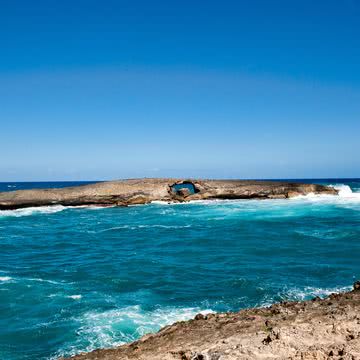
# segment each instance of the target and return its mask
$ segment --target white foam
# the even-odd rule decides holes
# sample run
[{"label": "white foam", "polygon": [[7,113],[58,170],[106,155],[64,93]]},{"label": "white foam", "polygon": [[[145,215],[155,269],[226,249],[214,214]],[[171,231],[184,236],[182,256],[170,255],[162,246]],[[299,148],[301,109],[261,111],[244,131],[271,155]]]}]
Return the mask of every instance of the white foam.
[{"label": "white foam", "polygon": [[352,289],[351,285],[346,287],[322,288],[310,287],[306,287],[303,289],[297,289],[297,288],[286,291],[286,295],[289,296],[291,300],[292,299],[300,301],[304,300],[318,296],[320,297],[324,297],[328,296],[333,293],[337,293],[350,291]]},{"label": "white foam", "polygon": [[153,201],[149,204],[162,205],[179,206],[192,204],[195,205],[210,205],[226,203],[231,203],[246,202],[249,200],[247,199],[208,199],[206,200],[193,200],[181,202],[177,202],[157,201]]},{"label": "white foam", "polygon": [[261,307],[267,307],[279,301],[279,299],[289,301],[300,301],[309,300],[316,297],[324,298],[334,293],[338,293],[347,292],[352,290],[352,286],[341,287],[323,288],[312,287],[308,286],[303,288],[297,288],[285,289],[277,294],[276,299],[272,296],[266,297],[264,301],[261,302],[256,306]]},{"label": "white foam", "polygon": [[[73,284],[73,282],[57,281],[39,278],[16,277],[5,276],[0,276],[0,281],[10,281],[18,283],[31,282],[37,282],[55,285],[59,285],[62,287]],[[27,287],[32,286],[30,285],[26,285]],[[0,271],[0,272],[4,272],[5,271]]]},{"label": "white foam", "polygon": [[[175,308],[157,309],[153,311],[146,312],[138,305],[120,309],[105,311],[107,312],[87,312],[81,320],[83,323],[78,333],[86,336],[92,345],[100,340],[100,342],[105,340],[105,343],[99,343],[100,347],[104,347],[113,346],[115,341],[125,342],[134,340],[140,336],[150,332],[156,331],[162,327],[177,321],[190,319],[200,312],[204,314],[212,312],[211,310],[205,310],[201,311],[197,308]],[[121,329],[122,325],[125,327],[133,327],[133,334],[129,335],[121,334],[125,337],[121,340],[108,337],[117,329]]]},{"label": "white foam", "polygon": [[170,205],[175,204],[177,203],[171,202],[157,200],[153,200],[155,201],[151,201],[151,204],[166,205]]},{"label": "white foam", "polygon": [[338,189],[338,196],[342,198],[360,201],[360,192],[353,192],[350,186],[342,184],[338,184],[333,186],[337,191]]},{"label": "white foam", "polygon": [[145,228],[156,228],[173,229],[177,229],[188,228],[192,226],[190,225],[167,225],[157,224],[153,224],[151,225],[125,225],[107,228],[105,229],[99,230],[98,233],[106,232],[110,231],[128,229],[133,230]]},{"label": "white foam", "polygon": [[82,297],[82,295],[71,295],[66,297],[74,300],[80,300]]},{"label": "white foam", "polygon": [[68,208],[60,205],[53,205],[55,206],[50,206],[32,207],[20,209],[12,210],[0,210],[0,217],[19,217],[28,216],[36,214],[50,214],[62,211]]},{"label": "white foam", "polygon": [[138,305],[101,312],[93,311],[84,313],[80,318],[74,319],[78,323],[77,336],[77,341],[70,344],[54,355],[54,359],[64,356],[71,356],[83,351],[88,352],[98,348],[109,348],[121,345],[125,343],[133,341],[142,336],[148,333],[157,331],[162,327],[173,323],[177,321],[188,320],[192,318],[198,313],[207,314],[213,312],[210,310],[202,310],[198,308],[170,308],[156,309],[152,311],[145,311]]},{"label": "white foam", "polygon": [[337,195],[324,194],[320,194],[310,193],[306,195],[301,195],[291,198],[291,200],[305,200],[310,202],[343,203],[343,204],[348,203],[360,203],[360,192],[353,192],[349,185],[341,184],[328,185],[339,191]]},{"label": "white foam", "polygon": [[116,207],[116,205],[108,205],[104,206],[94,205],[78,205],[76,206],[66,206],[66,208],[71,209],[78,209],[95,210],[102,210],[104,209]]},{"label": "white foam", "polygon": [[66,283],[62,281],[60,282],[52,280],[45,279],[39,278],[23,278],[23,280],[28,281],[44,282],[47,283],[58,285],[65,285]]},{"label": "white foam", "polygon": [[69,209],[77,209],[96,210],[100,210],[104,209],[115,206],[107,206],[105,207],[103,206],[89,205],[69,206],[55,205],[50,206],[46,206],[32,207],[12,210],[0,210],[0,217],[20,217],[33,215],[40,214],[50,214],[55,213]]},{"label": "white foam", "polygon": [[188,228],[192,226],[190,225],[166,225],[158,224],[155,224],[151,225],[139,225],[136,227],[141,228],[158,228],[171,229],[175,229]]}]

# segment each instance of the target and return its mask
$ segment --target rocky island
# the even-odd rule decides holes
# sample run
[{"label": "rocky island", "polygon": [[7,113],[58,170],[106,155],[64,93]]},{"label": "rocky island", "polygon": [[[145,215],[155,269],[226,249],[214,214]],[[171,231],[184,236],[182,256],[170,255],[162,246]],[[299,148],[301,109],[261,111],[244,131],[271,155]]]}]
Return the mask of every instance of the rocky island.
[{"label": "rocky island", "polygon": [[311,193],[320,194],[338,194],[334,188],[320,185],[272,181],[208,180],[184,179],[149,179],[148,178],[102,182],[88,185],[55,189],[45,189],[23,190],[0,193],[0,210],[11,210],[20,208],[55,205],[72,206],[94,205],[101,206],[124,206],[138,204],[145,204],[154,201],[179,202],[194,200],[223,199],[283,199]]},{"label": "rocky island", "polygon": [[190,360],[289,359],[316,360],[334,359],[353,360],[360,359],[360,282],[355,282],[353,291],[345,293],[333,294],[324,299],[317,298],[302,302],[283,302],[264,308],[252,308],[233,313],[223,313],[202,315],[198,314],[193,320],[180,322],[163,328],[158,333],[146,335],[137,341],[114,349],[99,350],[74,356],[71,360]]}]

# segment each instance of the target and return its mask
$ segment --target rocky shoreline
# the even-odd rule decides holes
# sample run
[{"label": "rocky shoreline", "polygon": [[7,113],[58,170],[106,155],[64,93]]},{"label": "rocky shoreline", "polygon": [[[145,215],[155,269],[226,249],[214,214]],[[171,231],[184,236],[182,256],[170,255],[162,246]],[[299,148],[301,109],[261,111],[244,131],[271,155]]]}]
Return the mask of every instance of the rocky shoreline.
[{"label": "rocky shoreline", "polygon": [[94,205],[101,206],[125,206],[137,204],[145,204],[154,201],[179,202],[194,200],[223,199],[271,199],[288,198],[311,193],[336,195],[337,191],[331,187],[319,185],[271,181],[212,180],[186,179],[132,179],[126,180],[103,182],[87,185],[55,189],[43,189],[23,190],[0,193],[0,210],[11,210],[20,208],[55,205],[72,206]]},{"label": "rocky shoreline", "polygon": [[360,282],[355,282],[353,291],[330,295],[324,299],[316,298],[312,300],[301,302],[283,302],[264,308],[247,309],[233,313],[224,313],[203,315],[199,314],[192,320],[179,322],[161,329],[158,333],[146,335],[139,340],[113,349],[95,351],[74,356],[71,360],[216,360],[255,359],[321,359],[353,360],[360,359]]}]

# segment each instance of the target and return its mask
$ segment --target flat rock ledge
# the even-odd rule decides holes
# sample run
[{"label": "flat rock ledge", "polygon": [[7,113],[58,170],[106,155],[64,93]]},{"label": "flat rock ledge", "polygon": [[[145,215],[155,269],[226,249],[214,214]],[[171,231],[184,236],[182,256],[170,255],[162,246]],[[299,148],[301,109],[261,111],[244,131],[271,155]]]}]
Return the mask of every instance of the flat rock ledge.
[{"label": "flat rock ledge", "polygon": [[331,359],[355,360],[360,359],[360,282],[356,282],[353,291],[339,294],[333,294],[324,299],[317,298],[303,302],[283,302],[264,308],[247,309],[234,313],[224,313],[203,315],[199,314],[192,320],[181,322],[165,327],[155,334],[146,335],[138,341],[112,349],[95,351],[77,355],[70,359],[74,360],[197,360],[274,359],[310,359],[314,360]]},{"label": "flat rock ledge", "polygon": [[[338,191],[331,187],[319,185],[271,181],[208,180],[188,179],[149,179],[137,179],[102,182],[88,185],[55,189],[43,189],[23,190],[0,193],[0,210],[11,210],[20,208],[55,205],[72,206],[94,205],[101,206],[124,206],[138,204],[145,204],[154,201],[179,202],[194,200],[221,199],[275,199],[288,198],[301,195],[306,195],[310,193],[336,195]],[[192,192],[187,188],[174,190],[175,184],[182,184],[193,188]]]}]

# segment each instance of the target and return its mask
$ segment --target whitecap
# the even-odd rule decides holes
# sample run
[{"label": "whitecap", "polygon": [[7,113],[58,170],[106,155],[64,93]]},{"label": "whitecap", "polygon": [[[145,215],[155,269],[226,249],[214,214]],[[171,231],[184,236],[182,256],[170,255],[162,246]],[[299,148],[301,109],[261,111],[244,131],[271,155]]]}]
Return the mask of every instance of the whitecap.
[{"label": "whitecap", "polygon": [[343,204],[356,204],[360,202],[360,192],[353,192],[349,185],[342,184],[335,184],[329,185],[338,191],[338,195],[324,194],[320,194],[310,193],[306,195],[301,195],[291,198],[291,200],[304,200],[310,202],[326,203]]},{"label": "whitecap", "polygon": [[39,278],[25,278],[22,280],[29,281],[44,282],[46,283],[58,285],[65,285],[66,283],[62,281],[60,282],[52,280],[45,279]]},{"label": "whitecap", "polygon": [[352,286],[343,287],[323,288],[313,287],[307,286],[309,287],[300,288],[296,288],[290,289],[285,292],[285,297],[290,299],[293,300],[301,301],[309,299],[317,296],[322,298],[328,296],[333,293],[347,292],[348,291],[352,290]]},{"label": "whitecap", "polygon": [[[87,205],[71,206],[55,205],[47,206],[31,207],[12,210],[0,210],[0,217],[18,217],[29,216],[39,214],[50,214],[55,213],[69,209],[76,209],[97,210],[101,210],[108,207],[101,206]],[[114,206],[109,206],[110,208]]]},{"label": "whitecap", "polygon": [[178,206],[191,205],[213,205],[227,203],[237,203],[248,202],[249,199],[219,199],[213,198],[215,199],[208,199],[206,200],[202,199],[196,200],[192,200],[181,202],[160,201],[153,201],[149,204],[162,205]]},{"label": "whitecap", "polygon": [[94,205],[77,205],[75,206],[68,206],[65,208],[72,209],[78,209],[95,210],[102,210],[104,209],[116,207],[116,205],[108,205],[104,206]]},{"label": "whitecap", "polygon": [[[39,278],[18,277],[17,277],[4,276],[0,277],[0,281],[9,281],[22,283],[25,282],[37,282],[49,284],[54,285],[59,285],[63,287],[69,285],[73,284],[73,282],[58,281],[45,279]],[[28,286],[30,285],[25,285]]]},{"label": "whitecap", "polygon": [[268,307],[277,302],[281,299],[283,301],[302,301],[309,300],[316,297],[324,298],[334,293],[338,293],[347,292],[352,290],[352,286],[324,288],[307,286],[302,288],[297,287],[291,288],[286,288],[278,292],[275,297],[271,295],[265,297],[256,307]]},{"label": "whitecap", "polygon": [[62,211],[66,209],[67,207],[60,205],[53,205],[55,206],[51,206],[31,207],[26,208],[11,210],[0,210],[0,217],[19,217],[28,216],[36,214],[50,214]]},{"label": "whitecap", "polygon": [[188,228],[192,226],[190,225],[166,225],[158,224],[155,224],[151,225],[139,225],[136,227],[141,228],[158,228],[171,229],[175,229]]},{"label": "whitecap", "polygon": [[122,225],[124,226],[120,226],[112,227],[108,228],[97,231],[97,233],[101,233],[115,230],[120,230],[125,229],[132,228],[131,226],[127,225]]},{"label": "whitecap", "polygon": [[66,297],[74,300],[80,300],[82,297],[82,295],[70,295]]},{"label": "whitecap", "polygon": [[175,202],[165,201],[157,200],[153,200],[155,201],[151,201],[150,204],[161,205],[171,205],[176,204]]},{"label": "whitecap", "polygon": [[[100,347],[106,347],[113,346],[114,341],[128,342],[133,340],[150,332],[157,331],[162,327],[173,323],[177,321],[187,320],[192,318],[200,312],[204,314],[212,313],[209,309],[201,311],[199,308],[170,308],[156,309],[152,311],[145,311],[138,305],[102,312],[89,312],[84,314],[83,318],[79,319],[82,324],[78,332],[88,338],[89,342],[94,345],[100,338],[100,342],[105,340],[105,343],[99,343]],[[108,336],[115,333],[117,329],[121,329],[122,325],[127,328],[129,327],[133,328],[133,333],[125,335],[120,331],[123,338],[121,341]]]},{"label": "whitecap", "polygon": [[177,229],[188,228],[192,226],[190,225],[169,225],[155,224],[151,224],[147,225],[145,224],[143,225],[125,225],[107,228],[105,229],[99,230],[98,233],[108,232],[110,231],[127,229],[134,230],[146,228],[154,228],[173,229]]},{"label": "whitecap", "polygon": [[342,184],[333,185],[333,186],[337,191],[338,189],[338,196],[345,199],[355,200],[360,201],[360,192],[353,192],[350,186]]}]

